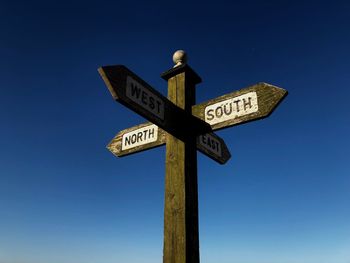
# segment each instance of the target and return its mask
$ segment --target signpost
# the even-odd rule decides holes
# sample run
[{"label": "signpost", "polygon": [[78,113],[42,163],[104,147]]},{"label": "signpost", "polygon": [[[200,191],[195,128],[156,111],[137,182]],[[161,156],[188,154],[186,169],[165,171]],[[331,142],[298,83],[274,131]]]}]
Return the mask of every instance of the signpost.
[{"label": "signpost", "polygon": [[165,189],[163,263],[199,263],[198,209],[197,168],[197,149],[214,160],[222,164],[230,158],[230,154],[223,140],[212,131],[229,127],[269,116],[287,94],[286,90],[264,83],[260,83],[199,104],[195,104],[195,85],[201,82],[201,78],[187,65],[186,54],[182,51],[177,51],[172,58],[176,64],[174,68],[161,75],[168,83],[168,99],[124,66],[108,66],[99,68],[99,72],[115,100],[121,103],[150,121],[119,132],[107,147],[113,153],[117,156],[123,156],[149,149],[166,144],[166,166]]}]

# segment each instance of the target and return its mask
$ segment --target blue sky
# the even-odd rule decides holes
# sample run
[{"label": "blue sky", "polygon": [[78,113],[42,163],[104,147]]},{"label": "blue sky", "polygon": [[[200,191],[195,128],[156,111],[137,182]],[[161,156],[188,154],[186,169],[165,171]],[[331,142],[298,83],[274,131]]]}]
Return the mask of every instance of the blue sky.
[{"label": "blue sky", "polygon": [[165,146],[122,158],[115,158],[105,147],[118,131],[145,122],[142,118],[113,100],[96,69],[102,65],[124,64],[166,96],[167,84],[159,75],[172,67],[171,56],[176,49],[187,50],[190,65],[203,78],[203,83],[197,86],[197,101],[201,102],[262,81],[287,89],[290,94],[269,118],[219,131],[231,151],[232,159],[223,166],[198,153],[200,246],[202,263],[350,263],[350,168],[349,164],[350,148],[350,119],[348,111],[350,54],[350,4],[346,1],[321,2],[317,1],[254,1],[177,2],[60,1],[2,1],[0,12],[0,228],[0,263],[61,263],[162,262]]}]

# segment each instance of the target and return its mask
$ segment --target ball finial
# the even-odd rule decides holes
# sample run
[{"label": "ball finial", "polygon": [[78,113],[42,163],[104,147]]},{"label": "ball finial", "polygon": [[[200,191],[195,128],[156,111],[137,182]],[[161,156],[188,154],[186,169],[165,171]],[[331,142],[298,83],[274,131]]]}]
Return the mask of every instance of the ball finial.
[{"label": "ball finial", "polygon": [[183,50],[178,50],[174,53],[173,57],[173,61],[175,64],[174,68],[175,67],[180,66],[180,65],[188,63],[187,62],[187,55],[185,51]]}]

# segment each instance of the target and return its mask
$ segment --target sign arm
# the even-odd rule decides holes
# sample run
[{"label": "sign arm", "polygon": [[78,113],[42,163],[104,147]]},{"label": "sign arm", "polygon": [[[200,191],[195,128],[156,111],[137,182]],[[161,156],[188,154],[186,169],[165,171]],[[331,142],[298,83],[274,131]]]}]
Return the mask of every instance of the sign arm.
[{"label": "sign arm", "polygon": [[[124,66],[120,65],[116,65],[114,66],[108,66],[100,67],[98,71],[105,82],[113,98],[130,109],[136,112],[149,121],[155,124],[176,137],[182,139],[186,137],[188,133],[195,134],[201,134],[212,131],[209,124],[197,117],[192,115],[190,111],[185,111],[164,96],[139,77]],[[183,125],[184,123],[190,125]]]},{"label": "sign arm", "polygon": [[202,103],[193,106],[192,111],[193,115],[210,124],[213,130],[217,130],[264,118],[268,117],[276,108],[283,99],[287,96],[288,92],[281,88],[265,83],[258,83],[258,84],[236,91],[230,93]]},{"label": "sign arm", "polygon": [[98,70],[114,99],[146,118],[149,122],[120,131],[107,147],[117,156],[122,156],[166,144],[166,162],[164,220],[164,232],[163,263],[199,263],[198,197],[197,168],[197,149],[214,160],[222,164],[226,162],[231,156],[224,141],[217,135],[213,131],[264,118],[271,114],[288,93],[286,90],[277,87],[266,83],[259,83],[244,89],[227,94],[199,104],[195,105],[195,85],[201,82],[201,78],[186,64],[187,57],[184,51],[177,51],[172,58],[177,66],[161,75],[168,83],[168,99],[123,65],[100,67]]}]

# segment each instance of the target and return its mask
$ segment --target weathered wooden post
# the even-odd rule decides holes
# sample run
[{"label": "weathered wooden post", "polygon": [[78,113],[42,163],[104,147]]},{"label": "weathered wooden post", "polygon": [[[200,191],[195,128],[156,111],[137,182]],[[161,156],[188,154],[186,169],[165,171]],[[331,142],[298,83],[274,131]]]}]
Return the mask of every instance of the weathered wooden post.
[{"label": "weathered wooden post", "polygon": [[[188,133],[183,141],[167,133],[166,142],[166,166],[165,189],[164,226],[164,236],[163,263],[199,263],[198,201],[197,178],[197,159],[196,136],[192,133]],[[192,106],[195,105],[195,85],[201,82],[200,78],[186,63],[186,54],[182,51],[177,51],[174,56],[175,67],[161,75],[168,83],[168,99],[187,113],[192,116]]]},{"label": "weathered wooden post", "polygon": [[260,83],[210,100],[199,104],[195,104],[195,85],[201,82],[201,78],[186,64],[186,54],[182,50],[175,52],[173,59],[176,64],[174,68],[162,74],[163,78],[168,81],[168,99],[123,65],[107,66],[100,67],[98,70],[114,99],[142,116],[151,122],[135,126],[119,132],[107,147],[113,153],[119,157],[149,149],[162,145],[166,143],[166,167],[165,190],[164,231],[163,263],[199,263],[198,199],[197,176],[197,149],[220,164],[226,163],[231,156],[223,140],[212,131],[264,118],[270,115],[277,106],[287,95],[287,91],[266,83]]}]

